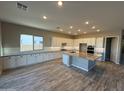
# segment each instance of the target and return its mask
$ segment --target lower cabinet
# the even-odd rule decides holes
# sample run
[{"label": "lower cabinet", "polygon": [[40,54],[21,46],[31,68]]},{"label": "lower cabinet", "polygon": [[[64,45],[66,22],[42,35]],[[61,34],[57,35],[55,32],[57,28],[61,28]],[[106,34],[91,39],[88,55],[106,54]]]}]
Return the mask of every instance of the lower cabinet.
[{"label": "lower cabinet", "polygon": [[[35,64],[47,61],[59,58],[61,58],[61,52],[52,52],[46,53],[48,52],[44,53],[39,53],[26,55],[14,56],[3,57],[3,69],[10,69],[20,67],[29,65],[34,64]],[[2,67],[0,67],[1,70]],[[0,65],[1,66],[1,63]]]},{"label": "lower cabinet", "polygon": [[27,55],[27,65],[34,64],[36,63],[34,54],[30,54],[32,55]]},{"label": "lower cabinet", "polygon": [[41,63],[42,61],[42,55],[41,54],[37,54],[36,57],[36,61],[37,63]]},{"label": "lower cabinet", "polygon": [[[3,59],[1,59],[0,58],[0,61],[1,63],[0,63],[0,69],[3,69],[1,68],[6,69],[10,69],[24,66],[29,65],[35,64],[47,61],[59,58],[61,58],[61,52],[52,52],[46,53],[48,52],[44,53],[39,53],[26,55],[14,56],[3,57]],[[1,61],[2,60],[4,62],[1,62]],[[3,63],[3,65],[1,65],[1,64],[2,63]]]},{"label": "lower cabinet", "polygon": [[20,55],[22,56],[17,56],[15,62],[16,60],[16,67],[24,66],[27,65],[26,55]]},{"label": "lower cabinet", "polygon": [[4,66],[3,64],[4,69],[9,69],[17,67],[16,66],[16,62],[17,64],[16,60],[17,61],[15,56],[11,56],[13,57],[4,57]]},{"label": "lower cabinet", "polygon": [[62,62],[63,60],[63,64],[67,65],[65,66],[70,66],[70,61],[69,63],[70,59],[70,56],[66,54],[64,54],[62,55],[63,59]]}]

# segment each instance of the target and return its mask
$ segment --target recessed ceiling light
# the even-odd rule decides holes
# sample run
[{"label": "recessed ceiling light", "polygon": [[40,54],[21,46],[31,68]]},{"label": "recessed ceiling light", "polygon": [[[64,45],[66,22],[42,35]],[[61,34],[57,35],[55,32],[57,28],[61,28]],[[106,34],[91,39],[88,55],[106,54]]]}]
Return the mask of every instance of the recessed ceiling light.
[{"label": "recessed ceiling light", "polygon": [[43,19],[47,19],[47,17],[45,16],[43,16]]},{"label": "recessed ceiling light", "polygon": [[83,32],[83,34],[86,34],[88,32]]},{"label": "recessed ceiling light", "polygon": [[79,32],[82,30],[78,29],[78,33]]},{"label": "recessed ceiling light", "polygon": [[89,23],[89,21],[87,21],[84,23],[88,25]]},{"label": "recessed ceiling light", "polygon": [[74,28],[72,27],[74,26],[70,26],[70,29]]},{"label": "recessed ceiling light", "polygon": [[61,33],[63,30],[64,29],[60,29]]},{"label": "recessed ceiling light", "polygon": [[95,29],[97,27],[93,26],[92,25],[92,29]]},{"label": "recessed ceiling light", "polygon": [[95,30],[98,32],[100,32],[100,29]]},{"label": "recessed ceiling light", "polygon": [[58,1],[58,5],[60,8],[63,4],[63,2],[62,1]]}]

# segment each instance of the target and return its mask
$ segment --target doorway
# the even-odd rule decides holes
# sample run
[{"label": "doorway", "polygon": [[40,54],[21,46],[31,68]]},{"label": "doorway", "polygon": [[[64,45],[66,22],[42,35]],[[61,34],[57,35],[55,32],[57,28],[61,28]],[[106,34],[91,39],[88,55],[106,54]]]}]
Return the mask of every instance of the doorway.
[{"label": "doorway", "polygon": [[105,49],[105,61],[109,61],[112,62],[117,63],[118,47],[118,37],[106,37],[106,42],[105,46],[106,44]]}]

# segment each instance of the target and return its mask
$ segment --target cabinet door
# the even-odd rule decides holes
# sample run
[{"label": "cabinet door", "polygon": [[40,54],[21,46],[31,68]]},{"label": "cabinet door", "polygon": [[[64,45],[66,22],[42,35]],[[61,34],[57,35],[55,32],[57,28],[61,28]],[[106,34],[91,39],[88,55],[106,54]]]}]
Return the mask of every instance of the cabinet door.
[{"label": "cabinet door", "polygon": [[36,62],[37,64],[39,60],[38,59],[38,54],[33,54],[34,60],[34,65]]},{"label": "cabinet door", "polygon": [[16,67],[26,66],[27,64],[26,60],[27,62],[26,57],[26,55],[19,55],[21,56],[17,56],[17,61],[16,59],[17,63],[16,65],[18,66]]},{"label": "cabinet door", "polygon": [[96,39],[96,48],[103,48],[103,37],[99,37],[97,38]]},{"label": "cabinet door", "polygon": [[4,57],[3,62],[4,62],[3,65],[3,69],[6,69],[10,68],[10,64],[11,66],[10,61],[10,57]]},{"label": "cabinet door", "polygon": [[82,42],[83,40],[83,43],[88,43],[88,39],[87,38],[83,38]]},{"label": "cabinet door", "polygon": [[46,59],[46,53],[43,53],[43,61],[46,61],[47,57]]},{"label": "cabinet door", "polygon": [[74,42],[74,48],[78,49],[79,47],[80,39],[75,39]]},{"label": "cabinet door", "polygon": [[48,53],[48,57],[50,58],[47,59],[52,60],[52,55],[51,57],[52,53]]},{"label": "cabinet door", "polygon": [[40,63],[40,54],[36,54],[36,59],[37,63]]},{"label": "cabinet door", "polygon": [[69,59],[70,59],[69,55],[63,54],[63,64],[67,66],[70,66]]},{"label": "cabinet door", "polygon": [[52,59],[55,59],[56,56],[54,52],[52,54]]},{"label": "cabinet door", "polygon": [[88,38],[86,39],[87,45],[91,45],[91,43],[90,38]]},{"label": "cabinet door", "polygon": [[27,55],[27,63],[28,65],[37,63],[35,61],[35,59],[34,54],[30,54],[32,55]]},{"label": "cabinet door", "polygon": [[9,57],[4,57],[4,69],[9,69],[18,67],[17,66],[17,61],[16,56],[13,56]]},{"label": "cabinet door", "polygon": [[50,60],[49,55],[49,53],[45,53],[45,57],[46,61]]},{"label": "cabinet door", "polygon": [[45,53],[41,53],[40,55],[39,53],[39,62],[43,62],[44,58],[43,60],[43,54]]},{"label": "cabinet door", "polygon": [[89,39],[88,42],[89,40],[89,45],[95,46],[95,38],[87,38]]}]

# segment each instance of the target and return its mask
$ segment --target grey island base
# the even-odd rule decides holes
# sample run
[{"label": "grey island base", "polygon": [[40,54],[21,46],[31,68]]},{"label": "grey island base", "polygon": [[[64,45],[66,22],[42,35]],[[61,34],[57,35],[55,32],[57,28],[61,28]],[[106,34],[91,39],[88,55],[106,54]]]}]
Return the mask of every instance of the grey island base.
[{"label": "grey island base", "polygon": [[99,56],[101,55],[93,54],[89,54],[85,52],[73,53],[68,52],[64,52],[63,55],[63,64],[69,67],[69,66],[73,66],[88,72],[90,70],[96,65],[96,60],[101,57]]}]

